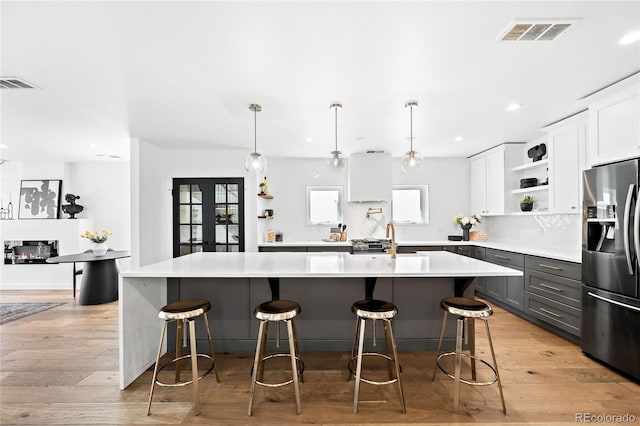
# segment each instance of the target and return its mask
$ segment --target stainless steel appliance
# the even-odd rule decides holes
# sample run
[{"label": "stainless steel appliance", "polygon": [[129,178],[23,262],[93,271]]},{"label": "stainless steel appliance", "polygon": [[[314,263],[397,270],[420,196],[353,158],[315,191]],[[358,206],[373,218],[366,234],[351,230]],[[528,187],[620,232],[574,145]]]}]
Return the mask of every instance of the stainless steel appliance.
[{"label": "stainless steel appliance", "polygon": [[640,201],[640,158],[597,167],[584,171],[584,186],[582,248],[582,280],[584,284],[582,296],[582,351],[589,355],[640,381]]},{"label": "stainless steel appliance", "polygon": [[354,254],[383,253],[390,248],[392,243],[391,239],[351,239],[352,246],[351,253]]}]

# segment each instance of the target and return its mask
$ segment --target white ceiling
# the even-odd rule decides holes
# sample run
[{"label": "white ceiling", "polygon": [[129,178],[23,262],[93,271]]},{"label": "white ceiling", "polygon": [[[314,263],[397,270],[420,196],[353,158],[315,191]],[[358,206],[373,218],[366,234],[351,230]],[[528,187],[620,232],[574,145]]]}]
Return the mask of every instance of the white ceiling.
[{"label": "white ceiling", "polygon": [[[2,151],[0,158],[18,160],[96,161],[96,154],[113,154],[129,158],[129,138],[140,138],[165,148],[194,149],[220,148],[252,151],[254,139],[253,113],[247,108],[250,103],[261,103],[263,110],[257,117],[258,150],[267,156],[326,157],[334,147],[334,121],[329,105],[337,100],[345,105],[339,116],[339,149],[347,154],[380,148],[399,157],[409,149],[409,112],[402,107],[407,100],[418,99],[419,107],[413,116],[414,148],[428,157],[467,156],[504,142],[529,140],[541,135],[539,128],[586,108],[584,96],[640,69],[639,43],[623,46],[616,42],[628,32],[640,29],[640,1],[505,1],[485,2],[481,1],[231,2],[90,2],[1,2],[1,76],[18,76],[39,87],[33,90],[0,90]],[[552,42],[495,42],[500,34],[513,19],[545,19],[576,18],[570,30]],[[506,104],[518,101],[525,106],[517,112],[505,112]],[[458,135],[465,136],[464,142],[453,142]]]}]

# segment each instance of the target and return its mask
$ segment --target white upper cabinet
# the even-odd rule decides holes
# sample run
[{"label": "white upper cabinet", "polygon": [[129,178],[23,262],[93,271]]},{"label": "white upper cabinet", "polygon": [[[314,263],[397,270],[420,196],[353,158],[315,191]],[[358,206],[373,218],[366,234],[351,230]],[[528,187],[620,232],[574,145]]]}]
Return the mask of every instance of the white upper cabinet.
[{"label": "white upper cabinet", "polygon": [[548,142],[550,165],[549,169],[550,191],[550,197],[549,208],[552,213],[570,213],[577,214],[581,212],[582,192],[582,172],[586,166],[586,156],[587,120],[586,113],[582,113],[544,129],[549,132],[547,138]]},{"label": "white upper cabinet", "polygon": [[390,153],[355,153],[349,156],[348,185],[348,202],[390,202],[392,194],[392,158]]},{"label": "white upper cabinet", "polygon": [[640,86],[636,85],[630,88],[589,104],[589,165],[597,165],[640,156]]},{"label": "white upper cabinet", "polygon": [[470,158],[471,214],[490,215],[506,215],[506,202],[508,195],[508,188],[512,186],[510,170],[521,156],[521,144],[504,144]]}]

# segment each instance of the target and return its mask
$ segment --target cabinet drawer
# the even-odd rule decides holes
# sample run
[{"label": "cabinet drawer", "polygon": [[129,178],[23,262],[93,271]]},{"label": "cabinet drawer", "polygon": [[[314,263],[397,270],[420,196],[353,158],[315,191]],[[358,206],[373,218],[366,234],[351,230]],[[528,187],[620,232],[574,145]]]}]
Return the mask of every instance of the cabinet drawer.
[{"label": "cabinet drawer", "polygon": [[527,255],[525,259],[525,268],[535,270],[564,277],[579,281],[581,281],[581,264],[577,263],[551,259],[542,257]]},{"label": "cabinet drawer", "polygon": [[525,291],[536,294],[561,303],[581,309],[581,290],[582,284],[578,281],[572,280],[558,276],[532,270],[526,270],[525,275]]},{"label": "cabinet drawer", "polygon": [[525,292],[525,312],[545,322],[553,325],[576,336],[580,336],[581,318],[581,311],[573,307],[562,304],[549,299],[529,292]]},{"label": "cabinet drawer", "polygon": [[480,247],[474,246],[471,249],[471,257],[475,258],[476,259],[485,260],[486,256],[486,251],[484,247]]},{"label": "cabinet drawer", "polygon": [[403,245],[397,247],[397,252],[400,253],[415,253],[418,251],[441,251],[443,247],[439,246],[407,246]]},{"label": "cabinet drawer", "polygon": [[470,257],[471,255],[471,246],[444,246],[444,250],[447,251],[465,256]]},{"label": "cabinet drawer", "polygon": [[487,248],[486,251],[486,261],[493,263],[498,263],[505,266],[511,266],[524,267],[524,255],[511,252],[493,249]]}]

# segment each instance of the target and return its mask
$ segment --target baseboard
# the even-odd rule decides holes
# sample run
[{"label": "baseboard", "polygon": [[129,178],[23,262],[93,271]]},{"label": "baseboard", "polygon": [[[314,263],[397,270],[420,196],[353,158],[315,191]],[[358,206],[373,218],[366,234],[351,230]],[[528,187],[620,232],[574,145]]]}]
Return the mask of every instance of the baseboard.
[{"label": "baseboard", "polygon": [[[72,283],[2,283],[0,286],[0,290],[67,290],[72,291]],[[80,285],[78,285],[76,290],[80,290]]]}]

